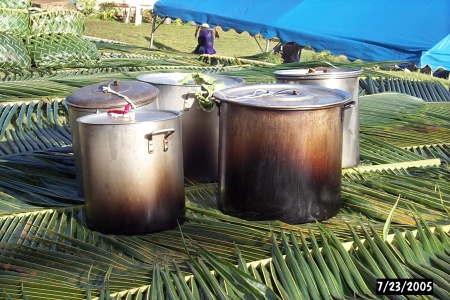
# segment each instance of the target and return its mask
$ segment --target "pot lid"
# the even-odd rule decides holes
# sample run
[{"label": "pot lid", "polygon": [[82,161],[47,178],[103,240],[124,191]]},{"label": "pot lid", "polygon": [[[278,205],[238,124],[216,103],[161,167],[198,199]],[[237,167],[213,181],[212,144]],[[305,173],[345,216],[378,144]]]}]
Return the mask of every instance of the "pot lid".
[{"label": "pot lid", "polygon": [[177,111],[167,110],[154,110],[142,108],[140,109],[132,110],[131,113],[134,114],[134,118],[130,118],[126,116],[117,116],[106,113],[91,114],[87,115],[77,118],[78,123],[93,125],[126,125],[143,123],[148,122],[152,122],[163,121],[171,119],[180,117],[182,113]]},{"label": "pot lid", "polygon": [[351,95],[345,91],[318,86],[302,84],[294,84],[276,83],[274,84],[257,84],[225,89],[214,93],[213,96],[218,102],[227,102],[245,106],[269,109],[292,110],[300,110],[315,109],[343,105],[351,98]]},{"label": "pot lid", "polygon": [[90,85],[79,89],[66,98],[66,103],[70,106],[77,108],[96,109],[104,109],[123,108],[128,103],[127,98],[137,107],[140,107],[151,103],[155,101],[159,94],[159,89],[149,84],[138,81],[119,81],[113,80],[113,81]]},{"label": "pot lid", "polygon": [[363,70],[360,68],[339,68],[317,67],[306,69],[292,69],[278,70],[274,72],[275,79],[311,79],[344,78],[349,78],[358,77],[362,74]]},{"label": "pot lid", "polygon": [[[200,87],[202,84],[196,84],[193,79],[186,82],[188,83],[183,83],[184,79],[192,73],[173,72],[171,73],[153,73],[140,75],[136,77],[138,80],[152,84],[168,85],[181,86],[196,86]],[[235,77],[222,75],[212,74],[203,74],[206,76],[211,77],[217,80],[221,81],[224,86],[229,87],[236,85],[240,85],[245,83],[244,79]]]}]

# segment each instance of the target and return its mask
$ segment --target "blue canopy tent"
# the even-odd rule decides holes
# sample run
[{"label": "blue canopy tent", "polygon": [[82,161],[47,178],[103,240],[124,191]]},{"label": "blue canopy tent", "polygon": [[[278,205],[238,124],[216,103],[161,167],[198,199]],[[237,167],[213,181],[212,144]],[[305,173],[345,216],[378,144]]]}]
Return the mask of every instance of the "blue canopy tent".
[{"label": "blue canopy tent", "polygon": [[[437,44],[427,51],[423,52],[420,62],[420,67],[423,67],[427,65],[431,67],[432,71],[437,69],[442,68],[449,71],[450,69],[450,34],[449,34]],[[450,17],[449,20],[450,23]]]},{"label": "blue canopy tent", "polygon": [[[302,46],[309,46],[318,51],[328,50],[335,55],[345,55],[351,60],[360,59],[367,61],[396,60],[418,64],[423,51],[429,49],[450,33],[450,0],[444,0],[282,0],[216,0],[212,1],[196,0],[158,0],[154,7],[154,14],[162,17],[179,18],[185,22],[192,21],[198,24],[207,23],[213,26],[219,26],[225,31],[232,29],[239,33],[246,31],[253,35],[260,34],[266,39],[277,37],[285,42],[293,41]],[[152,40],[155,27],[152,27]]]}]

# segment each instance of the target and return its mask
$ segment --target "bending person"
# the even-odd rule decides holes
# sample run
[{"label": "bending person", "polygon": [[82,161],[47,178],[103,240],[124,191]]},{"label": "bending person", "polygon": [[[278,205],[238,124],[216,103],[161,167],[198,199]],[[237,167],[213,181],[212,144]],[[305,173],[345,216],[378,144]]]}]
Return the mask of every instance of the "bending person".
[{"label": "bending person", "polygon": [[287,42],[289,43],[284,43],[274,48],[274,53],[276,53],[281,52],[283,60],[283,63],[286,63],[299,62],[301,53],[302,47],[293,42]]},{"label": "bending person", "polygon": [[198,37],[203,36],[206,38],[205,53],[208,54],[214,54],[217,52],[214,48],[214,40],[215,38],[219,38],[219,35],[216,27],[213,29],[210,28],[208,24],[205,23],[200,26],[197,26],[194,37],[200,36]]}]

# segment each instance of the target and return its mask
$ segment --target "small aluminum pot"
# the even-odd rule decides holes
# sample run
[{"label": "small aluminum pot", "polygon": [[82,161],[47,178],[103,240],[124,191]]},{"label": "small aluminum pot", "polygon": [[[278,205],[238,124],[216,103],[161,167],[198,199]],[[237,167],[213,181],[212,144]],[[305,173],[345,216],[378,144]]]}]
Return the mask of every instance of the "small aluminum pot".
[{"label": "small aluminum pot", "polygon": [[214,98],[220,102],[219,155],[219,190],[218,201],[219,207],[224,213],[250,220],[272,220],[276,219],[292,224],[296,224],[326,219],[336,215],[340,207],[343,119],[344,110],[351,107],[354,103],[347,92],[315,86],[294,84],[264,84],[226,89],[213,94]]},{"label": "small aluminum pot", "polygon": [[82,174],[85,196],[86,219],[87,225],[90,229],[105,233],[124,234],[137,234],[155,232],[170,229],[175,227],[184,220],[185,212],[184,178],[183,169],[180,112],[161,110],[136,110],[134,119],[118,118],[105,113],[87,115],[77,119],[80,137],[80,147],[82,159]]},{"label": "small aluminum pot", "polygon": [[[159,101],[161,109],[175,110],[183,112],[182,118],[183,138],[184,171],[186,179],[191,181],[206,182],[217,182],[218,178],[218,150],[219,120],[216,108],[211,112],[207,112],[199,108],[199,102],[195,92],[201,91],[201,84],[196,84],[192,80],[186,84],[181,82],[191,73],[172,72],[174,73],[154,73],[139,75],[137,79],[150,84],[158,88],[160,92]],[[227,88],[244,85],[245,81],[239,78],[228,76],[212,74],[207,74],[208,76],[218,80]]]},{"label": "small aluminum pot", "polygon": [[342,168],[359,166],[360,161],[359,138],[359,77],[362,73],[362,68],[348,68],[336,69],[325,67],[317,67],[309,70],[303,69],[295,69],[279,70],[274,72],[275,79],[279,83],[301,84],[316,85],[334,89],[339,89],[348,92],[351,96],[351,100],[356,103],[353,107],[345,111],[344,117],[343,138],[343,149]]},{"label": "small aluminum pot", "polygon": [[111,80],[113,81],[89,85],[79,89],[67,97],[65,101],[68,107],[69,122],[71,130],[72,142],[74,157],[76,176],[76,181],[79,195],[84,196],[82,173],[82,165],[80,156],[78,127],[76,120],[80,117],[91,114],[101,113],[113,109],[123,109],[128,103],[124,97],[126,97],[134,104],[136,108],[155,109],[159,109],[158,99],[159,91],[156,87],[137,81],[121,81]]}]

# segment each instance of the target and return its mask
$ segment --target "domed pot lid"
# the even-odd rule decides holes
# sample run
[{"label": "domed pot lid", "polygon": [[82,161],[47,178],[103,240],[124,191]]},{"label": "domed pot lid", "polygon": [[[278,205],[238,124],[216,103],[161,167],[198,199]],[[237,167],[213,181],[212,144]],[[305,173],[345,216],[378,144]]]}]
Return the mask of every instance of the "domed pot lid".
[{"label": "domed pot lid", "polygon": [[325,108],[335,106],[344,105],[352,96],[345,91],[318,86],[302,84],[292,84],[276,83],[274,84],[256,84],[239,87],[229,88],[219,91],[213,93],[213,97],[218,103],[224,102],[238,105],[271,110],[304,110]]},{"label": "domed pot lid", "polygon": [[159,94],[159,89],[149,84],[138,81],[122,81],[112,80],[114,81],[100,83],[86,86],[74,92],[66,98],[66,102],[70,107],[82,109],[107,109],[122,108],[128,103],[127,99],[133,103],[137,107],[139,107],[150,104],[156,100]]}]

